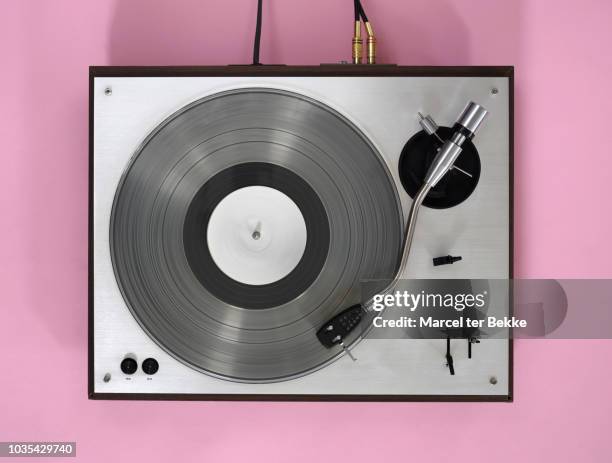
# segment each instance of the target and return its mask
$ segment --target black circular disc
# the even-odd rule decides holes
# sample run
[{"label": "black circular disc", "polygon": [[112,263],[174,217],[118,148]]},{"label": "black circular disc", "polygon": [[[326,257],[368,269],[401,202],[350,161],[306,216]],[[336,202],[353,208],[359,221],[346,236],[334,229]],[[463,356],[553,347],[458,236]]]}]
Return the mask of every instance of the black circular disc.
[{"label": "black circular disc", "polygon": [[[455,164],[459,168],[469,173],[472,177],[465,174],[456,169],[449,171],[436,186],[432,189],[424,200],[423,205],[435,209],[443,209],[455,206],[466,200],[475,189],[479,180],[481,168],[480,161],[477,149],[470,140],[466,140],[463,145],[463,149]],[[399,173],[402,184],[407,193],[413,198],[421,186],[427,171],[441,145],[440,141],[433,135],[428,135],[425,131],[420,131],[407,141],[402,151],[399,163]],[[448,127],[439,127],[437,134],[444,140],[452,136],[453,130]]]},{"label": "black circular disc", "polygon": [[[218,173],[201,187],[188,209],[183,230],[183,239],[186,257],[192,270],[202,285],[215,296],[229,304],[248,309],[263,309],[282,305],[294,299],[304,292],[314,281],[321,271],[328,254],[330,237],[328,218],[321,200],[314,190],[299,176],[287,169],[271,163],[251,162],[233,166]],[[206,237],[206,232],[211,215],[219,202],[232,192],[241,188],[254,185],[267,186],[282,192],[294,201],[303,215],[306,226],[307,238],[304,254],[295,268],[282,279],[265,285],[250,285],[235,280],[226,275],[216,264],[211,255]]]},{"label": "black circular disc", "polygon": [[[381,290],[398,269],[402,238],[402,212],[399,196],[387,165],[366,136],[336,110],[306,96],[278,89],[242,88],[209,95],[178,110],[153,130],[136,151],[119,182],[111,214],[109,241],[112,263],[118,286],[129,309],[145,332],[170,355],[201,372],[232,381],[271,382],[302,376],[331,362],[343,352],[340,346],[328,349],[319,342],[315,333],[323,324],[344,309],[362,302]],[[306,248],[295,268],[265,290],[231,281],[208,259],[206,224],[216,204],[236,189],[258,185],[279,190],[296,204],[306,225]],[[352,331],[343,342],[350,345],[361,337],[360,329]],[[362,288],[362,282],[375,279],[377,286]]]}]

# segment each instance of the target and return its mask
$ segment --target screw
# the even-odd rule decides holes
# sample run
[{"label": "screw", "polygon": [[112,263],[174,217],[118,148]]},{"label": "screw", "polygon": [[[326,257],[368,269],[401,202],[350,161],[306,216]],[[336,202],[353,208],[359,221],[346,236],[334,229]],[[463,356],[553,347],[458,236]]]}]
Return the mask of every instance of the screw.
[{"label": "screw", "polygon": [[252,234],[252,238],[255,240],[259,240],[261,237],[261,233],[258,231],[254,231]]},{"label": "screw", "polygon": [[498,94],[499,92],[498,88],[494,87],[491,90],[491,94],[494,95]]},{"label": "screw", "polygon": [[111,374],[110,373],[106,373],[103,379],[103,381],[107,383],[109,382],[111,378]]},{"label": "screw", "polygon": [[104,91],[104,93],[107,97],[108,96],[112,95],[112,88],[110,87],[106,87]]},{"label": "screw", "polygon": [[496,385],[498,381],[496,377],[494,376],[493,376],[489,378],[489,381],[491,385]]}]

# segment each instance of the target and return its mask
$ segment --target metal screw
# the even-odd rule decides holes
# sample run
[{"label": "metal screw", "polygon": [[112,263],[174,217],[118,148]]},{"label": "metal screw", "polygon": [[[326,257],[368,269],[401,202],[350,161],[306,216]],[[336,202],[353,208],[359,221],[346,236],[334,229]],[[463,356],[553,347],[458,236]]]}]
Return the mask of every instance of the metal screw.
[{"label": "metal screw", "polygon": [[107,383],[109,382],[111,378],[111,374],[110,373],[106,373],[103,379],[103,381]]},{"label": "metal screw", "polygon": [[489,379],[490,384],[495,385],[496,385],[498,381],[496,377],[495,376],[491,376]]},{"label": "metal screw", "polygon": [[491,94],[494,95],[498,94],[499,92],[498,88],[494,87],[491,90]]},{"label": "metal screw", "polygon": [[254,231],[252,234],[252,238],[255,240],[259,240],[261,237],[261,233],[258,231]]},{"label": "metal screw", "polygon": [[106,87],[104,91],[104,93],[107,97],[108,96],[112,95],[112,88],[110,87]]}]

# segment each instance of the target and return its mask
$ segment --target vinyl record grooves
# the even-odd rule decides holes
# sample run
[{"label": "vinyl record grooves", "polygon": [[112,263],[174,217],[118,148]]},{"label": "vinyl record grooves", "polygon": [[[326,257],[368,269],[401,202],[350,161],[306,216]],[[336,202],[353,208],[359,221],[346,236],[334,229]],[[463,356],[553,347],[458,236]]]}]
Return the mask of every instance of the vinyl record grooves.
[{"label": "vinyl record grooves", "polygon": [[[364,135],[340,114],[321,103],[301,95],[275,89],[249,88],[215,94],[182,108],[153,131],[132,158],[117,189],[111,218],[110,245],[115,275],[125,301],[138,322],[157,343],[177,359],[202,372],[236,381],[269,382],[300,376],[331,361],[341,350],[322,347],[314,332],[335,314],[369,296],[361,293],[361,280],[372,278],[391,278],[397,267],[401,241],[402,213],[396,188],[384,162]],[[227,276],[210,257],[207,228],[213,209],[229,194],[247,186],[264,186],[282,192],[298,207],[305,221],[306,237],[304,252],[293,270],[279,280],[261,285],[244,284]]]}]

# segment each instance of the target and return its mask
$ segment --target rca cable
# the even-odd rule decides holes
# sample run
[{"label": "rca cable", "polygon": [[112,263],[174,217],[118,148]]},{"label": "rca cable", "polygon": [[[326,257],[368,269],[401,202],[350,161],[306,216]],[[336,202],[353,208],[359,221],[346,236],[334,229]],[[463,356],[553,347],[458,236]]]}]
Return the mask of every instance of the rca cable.
[{"label": "rca cable", "polygon": [[367,51],[366,56],[367,64],[376,64],[376,39],[374,35],[373,29],[364,10],[360,0],[354,0],[354,33],[352,41],[352,56],[353,64],[363,64],[363,42],[361,32],[361,22],[363,22],[365,27],[367,36],[366,41],[366,45]]}]

